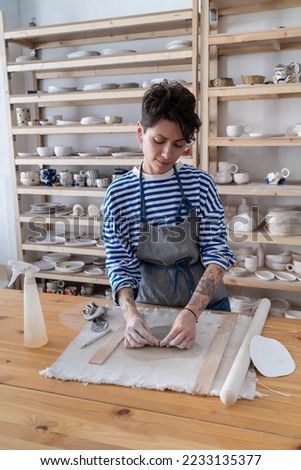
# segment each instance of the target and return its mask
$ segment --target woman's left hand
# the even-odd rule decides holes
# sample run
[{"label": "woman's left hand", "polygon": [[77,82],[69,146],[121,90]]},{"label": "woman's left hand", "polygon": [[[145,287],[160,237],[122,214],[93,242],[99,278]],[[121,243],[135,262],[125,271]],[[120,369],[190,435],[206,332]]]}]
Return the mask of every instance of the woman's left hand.
[{"label": "woman's left hand", "polygon": [[160,342],[160,347],[176,347],[180,349],[190,349],[195,339],[196,333],[196,321],[194,316],[187,310],[183,309],[179,314],[175,320],[170,331],[166,337]]}]

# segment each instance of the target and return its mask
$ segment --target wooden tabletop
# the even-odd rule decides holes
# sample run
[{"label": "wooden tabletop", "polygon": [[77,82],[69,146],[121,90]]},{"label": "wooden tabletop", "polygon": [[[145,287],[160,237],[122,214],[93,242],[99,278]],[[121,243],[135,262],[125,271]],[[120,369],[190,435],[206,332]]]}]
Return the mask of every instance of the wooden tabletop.
[{"label": "wooden tabletop", "polygon": [[[252,400],[239,400],[232,406],[224,406],[218,397],[206,397],[166,391],[145,390],[109,385],[98,385],[45,378],[38,373],[53,363],[83,327],[84,321],[81,315],[81,308],[91,299],[64,295],[40,294],[49,338],[48,344],[41,349],[28,349],[23,346],[23,295],[20,290],[0,289],[0,422],[0,449],[44,449],[48,450],[67,449],[133,449],[191,450],[196,449],[283,449],[301,449],[301,321],[268,316],[262,335],[279,340],[289,351],[296,363],[296,371],[289,376],[277,378],[266,378],[258,374],[258,391],[265,393],[265,397]],[[268,390],[261,385],[269,386],[279,394]],[[104,301],[94,299],[99,304]]]}]

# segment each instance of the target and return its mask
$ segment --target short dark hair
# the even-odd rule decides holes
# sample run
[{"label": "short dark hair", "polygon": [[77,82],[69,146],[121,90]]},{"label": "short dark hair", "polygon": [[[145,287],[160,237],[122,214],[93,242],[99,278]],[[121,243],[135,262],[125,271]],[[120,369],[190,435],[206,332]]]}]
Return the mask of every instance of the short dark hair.
[{"label": "short dark hair", "polygon": [[195,111],[196,105],[196,100],[194,95],[182,83],[175,81],[163,80],[162,82],[152,85],[144,94],[142,102],[142,110],[141,123],[145,131],[150,127],[155,125],[162,119],[166,119],[177,123],[180,127],[186,142],[189,142],[195,139],[195,133],[197,133],[201,125],[200,119],[198,115]]}]

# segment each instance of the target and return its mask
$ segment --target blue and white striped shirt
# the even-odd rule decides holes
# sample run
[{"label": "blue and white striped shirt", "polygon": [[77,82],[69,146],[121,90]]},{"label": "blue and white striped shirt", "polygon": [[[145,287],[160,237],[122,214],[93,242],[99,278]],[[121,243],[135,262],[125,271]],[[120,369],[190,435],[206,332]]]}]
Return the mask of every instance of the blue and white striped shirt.
[{"label": "blue and white striped shirt", "polygon": [[[115,297],[117,291],[123,287],[132,287],[136,293],[141,279],[139,260],[136,255],[140,232],[141,201],[139,181],[140,170],[134,167],[132,170],[112,182],[107,191],[104,204],[104,225],[103,234],[106,250],[106,262],[110,283]],[[199,247],[201,261],[205,267],[211,263],[219,265],[227,270],[234,262],[234,255],[227,242],[226,228],[224,222],[224,211],[215,186],[210,176],[205,171],[178,161],[177,168],[185,195],[196,210],[199,221]],[[176,213],[183,197],[173,169],[162,175],[153,175],[143,174],[143,184],[147,221],[153,225],[174,225],[176,221]],[[186,207],[182,204],[181,213],[182,221],[187,216]]]}]

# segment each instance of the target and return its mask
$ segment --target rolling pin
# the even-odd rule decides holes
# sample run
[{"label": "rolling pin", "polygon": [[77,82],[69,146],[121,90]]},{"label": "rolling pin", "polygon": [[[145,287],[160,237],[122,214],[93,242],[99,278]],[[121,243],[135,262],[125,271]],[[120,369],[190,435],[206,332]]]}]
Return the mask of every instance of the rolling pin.
[{"label": "rolling pin", "polygon": [[220,392],[220,398],[223,404],[228,405],[232,405],[236,402],[250,365],[251,360],[249,351],[251,339],[256,335],[260,335],[266,320],[271,304],[270,299],[262,298],[260,301],[238,352],[235,358],[231,368]]}]

